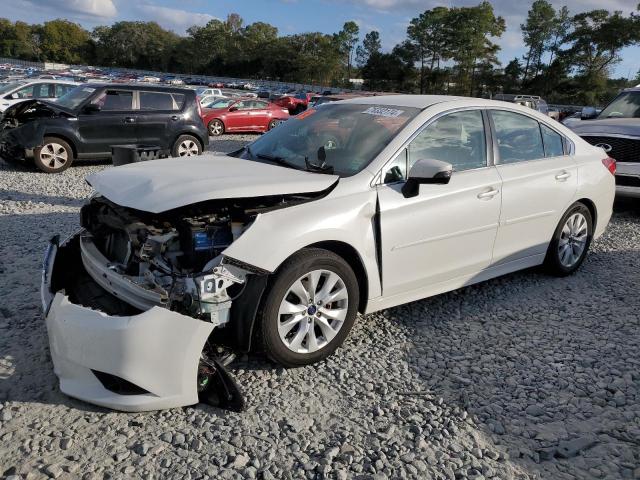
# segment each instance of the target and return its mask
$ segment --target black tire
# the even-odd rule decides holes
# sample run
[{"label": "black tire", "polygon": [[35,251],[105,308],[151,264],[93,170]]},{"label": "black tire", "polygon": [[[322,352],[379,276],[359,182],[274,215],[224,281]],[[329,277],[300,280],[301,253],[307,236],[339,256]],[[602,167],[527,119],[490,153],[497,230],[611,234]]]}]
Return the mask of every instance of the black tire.
[{"label": "black tire", "polygon": [[[359,299],[359,291],[358,282],[352,269],[344,259],[330,251],[310,247],[295,254],[282,264],[275,275],[266,293],[258,319],[258,336],[266,355],[275,362],[287,367],[298,367],[318,362],[328,357],[343,343],[355,321]],[[322,270],[337,274],[347,292],[346,315],[339,329],[334,337],[319,349],[308,353],[298,353],[287,347],[278,332],[280,306],[293,284],[303,276],[315,270]],[[316,323],[312,313],[314,331],[324,336],[323,329]],[[298,328],[304,328],[303,323],[310,320],[303,320],[297,324]],[[331,310],[338,302],[323,306]],[[299,331],[294,327],[289,333],[294,336]],[[323,285],[319,281],[316,292],[320,292]],[[308,312],[301,314],[307,318]],[[346,308],[344,304],[337,308]],[[308,342],[306,335],[303,341]]]},{"label": "black tire", "polygon": [[73,151],[70,145],[62,139],[55,137],[44,137],[42,145],[34,149],[34,164],[40,170],[47,173],[60,173],[70,167],[74,159]]},{"label": "black tire", "polygon": [[220,120],[216,119],[209,121],[208,127],[208,131],[210,136],[219,136],[225,133],[225,128],[224,123]]},{"label": "black tire", "polygon": [[[561,277],[569,275],[573,273],[580,267],[587,255],[593,236],[593,219],[590,211],[583,203],[577,202],[570,207],[561,219],[555,231],[547,251],[544,264],[545,270],[552,275]],[[581,215],[586,220],[586,237],[584,240],[584,248],[576,260],[569,265],[563,263],[560,248],[561,241],[564,242],[567,234],[563,232],[568,221],[572,217],[577,214]],[[569,248],[578,243],[570,240]]]},{"label": "black tire", "polygon": [[196,156],[202,154],[202,146],[199,140],[195,137],[191,135],[181,135],[174,143],[173,147],[171,152],[173,157],[177,157]]}]

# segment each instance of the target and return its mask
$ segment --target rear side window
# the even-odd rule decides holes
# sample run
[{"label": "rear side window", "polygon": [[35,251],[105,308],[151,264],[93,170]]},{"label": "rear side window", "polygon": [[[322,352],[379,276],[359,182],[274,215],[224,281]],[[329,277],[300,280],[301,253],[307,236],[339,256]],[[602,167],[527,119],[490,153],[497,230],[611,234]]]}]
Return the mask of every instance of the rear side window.
[{"label": "rear side window", "polygon": [[60,97],[64,95],[74,88],[75,88],[75,85],[55,84],[54,85],[55,91],[54,95],[56,98]]},{"label": "rear side window", "polygon": [[560,156],[564,155],[563,141],[562,136],[550,128],[543,124],[540,124],[544,145],[545,157],[551,157]]},{"label": "rear side window", "polygon": [[149,92],[141,91],[139,94],[140,106],[140,110],[175,110],[177,109],[172,95],[168,93],[158,92]]},{"label": "rear side window", "polygon": [[514,163],[544,158],[545,154],[539,122],[527,116],[513,112],[499,111],[493,110],[491,114],[495,128],[495,132],[499,150],[500,162],[502,164]]}]

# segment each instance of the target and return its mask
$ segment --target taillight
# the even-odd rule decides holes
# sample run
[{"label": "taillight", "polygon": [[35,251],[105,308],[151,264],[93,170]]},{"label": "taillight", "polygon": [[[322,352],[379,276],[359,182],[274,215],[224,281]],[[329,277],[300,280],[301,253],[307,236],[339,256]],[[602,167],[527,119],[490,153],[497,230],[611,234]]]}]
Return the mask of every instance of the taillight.
[{"label": "taillight", "polygon": [[616,171],[616,160],[610,157],[608,157],[601,160],[603,164],[612,175],[615,175]]},{"label": "taillight", "polygon": [[200,101],[197,100],[196,102],[197,104],[197,108],[198,114],[201,118],[203,115],[202,106],[200,102]]}]

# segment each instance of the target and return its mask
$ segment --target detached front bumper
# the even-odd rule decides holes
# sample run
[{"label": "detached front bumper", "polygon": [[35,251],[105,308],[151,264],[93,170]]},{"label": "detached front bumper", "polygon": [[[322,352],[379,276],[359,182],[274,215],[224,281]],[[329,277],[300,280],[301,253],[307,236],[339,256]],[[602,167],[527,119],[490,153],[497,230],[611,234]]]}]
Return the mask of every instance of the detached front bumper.
[{"label": "detached front bumper", "polygon": [[170,408],[198,403],[197,380],[198,365],[205,342],[214,328],[213,324],[199,320],[159,307],[154,307],[140,314],[128,316],[111,316],[99,311],[72,303],[62,291],[52,292],[52,280],[59,248],[55,237],[47,251],[43,266],[41,294],[54,370],[60,381],[60,388],[67,395],[98,405],[124,411],[141,411]]}]

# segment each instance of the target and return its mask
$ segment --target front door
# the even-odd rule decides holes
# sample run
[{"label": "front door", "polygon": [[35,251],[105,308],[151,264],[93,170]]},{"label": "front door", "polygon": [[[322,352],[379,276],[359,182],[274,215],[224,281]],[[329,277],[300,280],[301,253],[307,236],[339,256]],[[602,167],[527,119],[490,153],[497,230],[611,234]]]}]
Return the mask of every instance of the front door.
[{"label": "front door", "polygon": [[[437,286],[451,280],[471,276],[490,266],[500,213],[501,199],[501,180],[496,168],[490,165],[487,152],[484,120],[481,110],[468,110],[448,114],[429,124],[383,172],[383,184],[378,187],[381,232],[381,251],[383,296],[407,294],[431,287],[437,290]],[[421,185],[417,197],[405,198],[401,191],[405,172],[419,159],[435,159],[451,163],[455,169],[450,181],[447,185]]]},{"label": "front door", "polygon": [[83,111],[78,117],[80,137],[84,140],[78,144],[78,152],[81,156],[92,157],[111,157],[111,146],[115,145],[136,144],[138,139],[136,127],[137,113],[133,107],[133,90],[107,89],[100,94],[90,102],[100,107],[100,111]]},{"label": "front door", "polygon": [[498,148],[497,168],[503,183],[501,220],[494,250],[494,264],[502,264],[545,253],[559,221],[574,197],[578,183],[577,167],[571,156],[566,155],[563,139],[557,132],[527,115],[505,110],[492,110],[491,114]]}]

